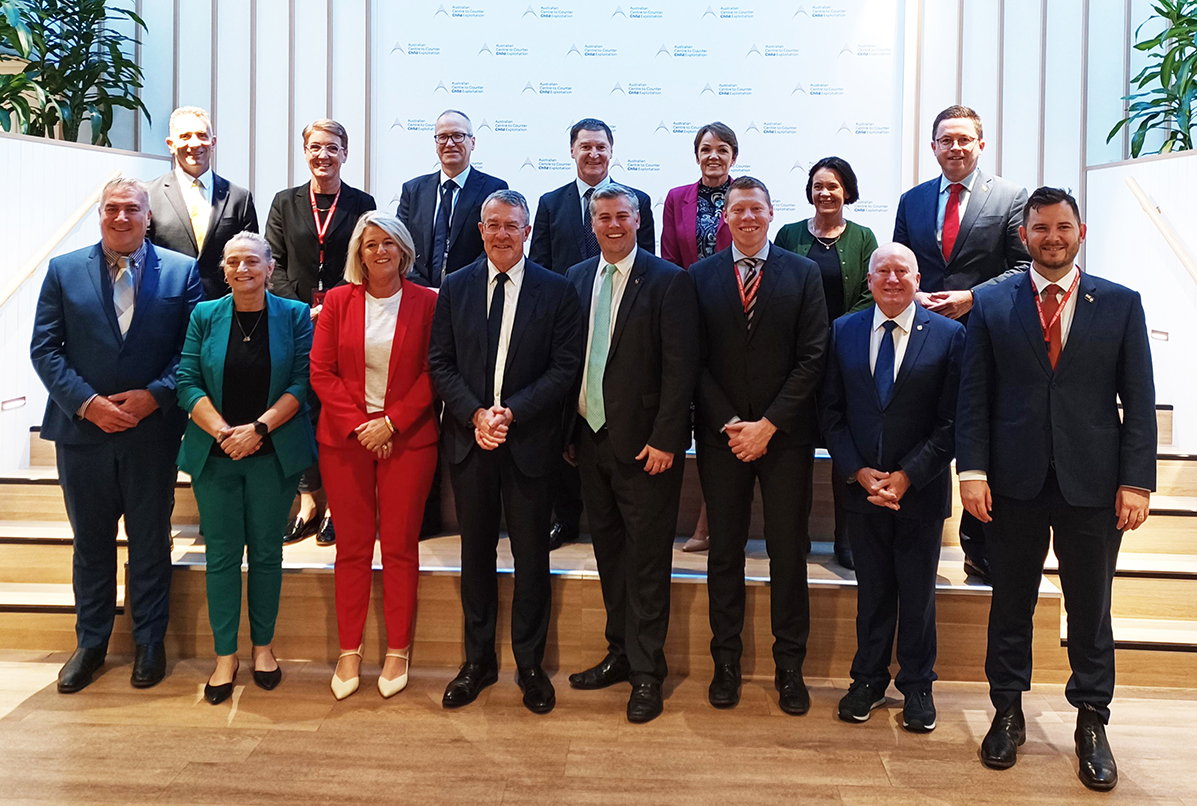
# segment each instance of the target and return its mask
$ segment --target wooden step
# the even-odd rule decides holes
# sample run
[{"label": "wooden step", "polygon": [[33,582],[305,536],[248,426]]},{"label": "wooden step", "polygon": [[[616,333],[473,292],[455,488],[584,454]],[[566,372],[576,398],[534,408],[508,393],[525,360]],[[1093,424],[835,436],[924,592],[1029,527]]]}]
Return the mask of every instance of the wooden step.
[{"label": "wooden step", "polygon": [[[1111,613],[1115,618],[1154,619],[1197,622],[1197,577],[1155,577],[1116,575],[1113,580],[1112,591]],[[1045,576],[1058,588],[1062,587],[1057,572]]]},{"label": "wooden step", "polygon": [[[1117,561],[1115,577],[1124,577],[1186,579],[1197,580],[1197,559],[1194,555],[1174,554],[1155,554],[1120,551]],[[1058,576],[1058,560],[1050,550],[1045,563],[1045,573]]]},{"label": "wooden step", "polygon": [[1157,495],[1197,497],[1197,456],[1186,454],[1165,454],[1161,453],[1157,460]]},{"label": "wooden step", "polygon": [[[71,584],[73,564],[73,549],[70,544],[63,545],[59,544],[48,545],[32,543],[0,543],[0,585],[12,583],[51,584]],[[128,556],[127,545],[117,545],[117,568],[123,568]]]},{"label": "wooden step", "polygon": [[[66,515],[56,470],[53,466],[40,466],[17,470],[13,470],[0,475],[0,511],[7,520],[56,521],[66,522]],[[181,524],[198,524],[198,511],[188,475],[179,473],[175,491],[175,504],[172,521]]]}]

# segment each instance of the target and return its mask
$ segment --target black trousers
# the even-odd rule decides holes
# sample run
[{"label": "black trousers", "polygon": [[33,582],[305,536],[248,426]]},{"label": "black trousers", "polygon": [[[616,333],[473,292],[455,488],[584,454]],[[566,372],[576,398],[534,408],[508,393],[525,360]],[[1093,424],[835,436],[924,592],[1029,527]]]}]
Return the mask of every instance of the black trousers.
[{"label": "black trousers", "polygon": [[578,425],[577,458],[581,474],[583,499],[588,517],[607,617],[605,634],[610,654],[628,658],[631,683],[663,681],[668,672],[664,651],[669,619],[672,554],[684,468],[684,455],[675,456],[672,468],[654,476],[645,472],[643,462],[623,463],[617,458],[605,428],[595,435],[584,421]]},{"label": "black trousers", "polygon": [[[313,494],[322,489],[322,480],[318,460],[302,473],[298,487],[298,493]],[[309,409],[309,415],[314,431],[318,426],[318,422],[321,409],[321,404],[315,393],[310,391],[307,398]]]},{"label": "black trousers", "polygon": [[575,536],[579,533],[580,520],[583,509],[580,472],[578,468],[568,463],[562,458],[552,477],[552,505],[554,520],[561,522],[567,536]]},{"label": "black trousers", "polygon": [[1025,501],[994,495],[992,521],[987,531],[993,590],[989,621],[986,669],[992,703],[999,711],[1021,702],[1021,692],[1029,690],[1031,681],[1033,616],[1049,540],[1055,547],[1067,616],[1068,654],[1072,673],[1066,687],[1067,700],[1076,707],[1092,707],[1107,723],[1115,682],[1115,658],[1110,609],[1112,580],[1122,536],[1112,500],[1109,507],[1079,507],[1068,504],[1059,489],[1054,470],[1050,470],[1043,488],[1035,498]]},{"label": "black trousers", "polygon": [[171,525],[177,470],[175,463],[179,441],[136,443],[112,440],[90,445],[57,445],[57,465],[68,517],[74,534],[73,573],[77,639],[80,649],[106,646],[113,627],[117,590],[117,524],[123,514],[128,541],[128,579],[126,600],[132,616],[134,642],[139,645],[163,641],[167,628],[172,567],[170,553]]},{"label": "black trousers", "polygon": [[707,507],[711,538],[708,559],[709,617],[712,631],[711,652],[716,664],[739,664],[743,651],[742,637],[745,615],[745,551],[750,525],[755,481],[760,478],[766,547],[770,562],[770,603],[774,662],[779,669],[802,670],[810,631],[810,618],[806,560],[810,547],[808,524],[812,496],[813,446],[771,447],[758,461],[743,463],[729,449],[697,443],[698,470]]},{"label": "black trousers", "polygon": [[519,668],[542,664],[551,612],[551,597],[548,541],[549,501],[546,479],[525,476],[516,466],[506,446],[491,451],[474,448],[461,463],[449,467],[461,537],[462,557],[461,595],[464,618],[464,639],[467,662],[490,664],[496,661],[495,643],[498,602],[497,547],[501,514],[505,516],[515,568],[514,591],[511,619],[512,649]]},{"label": "black trousers", "polygon": [[897,630],[897,656],[899,667],[896,686],[904,694],[929,690],[936,676],[933,670],[937,652],[935,613],[935,587],[943,526],[943,518],[925,520],[900,517],[892,510],[875,507],[871,513],[849,511],[847,532],[856,566],[858,601],[856,622],[857,650],[851,668],[853,681],[877,685],[883,692],[890,682],[889,666],[894,646],[895,626]]}]

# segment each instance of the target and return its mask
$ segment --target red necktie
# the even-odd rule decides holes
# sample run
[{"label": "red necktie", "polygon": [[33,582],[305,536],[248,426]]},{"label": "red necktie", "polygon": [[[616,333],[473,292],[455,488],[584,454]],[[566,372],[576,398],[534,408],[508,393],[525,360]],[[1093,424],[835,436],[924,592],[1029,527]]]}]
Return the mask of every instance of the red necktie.
[{"label": "red necktie", "polygon": [[1056,367],[1062,348],[1061,317],[1056,316],[1060,303],[1059,297],[1063,289],[1057,284],[1048,284],[1043,293],[1043,309],[1045,317],[1050,324],[1048,331],[1045,335],[1045,339],[1048,343],[1049,358],[1053,371]]},{"label": "red necktie", "polygon": [[945,262],[949,261],[959,232],[960,224],[960,194],[963,187],[960,183],[949,184],[949,198],[946,205],[942,230],[942,251]]}]

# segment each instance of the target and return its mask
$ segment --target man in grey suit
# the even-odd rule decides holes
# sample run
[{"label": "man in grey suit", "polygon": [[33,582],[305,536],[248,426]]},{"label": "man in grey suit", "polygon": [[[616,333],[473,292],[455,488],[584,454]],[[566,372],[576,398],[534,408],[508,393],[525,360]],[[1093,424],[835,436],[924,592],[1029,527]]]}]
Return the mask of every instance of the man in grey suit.
[{"label": "man in grey suit", "polygon": [[[1000,177],[989,175],[979,169],[978,162],[985,145],[980,115],[968,107],[956,105],[941,111],[933,123],[931,147],[943,174],[904,193],[897,210],[893,240],[910,248],[916,255],[921,280],[915,301],[927,310],[964,322],[973,304],[973,290],[980,286],[994,284],[1027,268],[1031,260],[1019,236],[1023,207],[1028,197],[1025,189]],[[989,567],[982,524],[965,511],[962,516],[960,534],[966,572],[989,582]]]},{"label": "man in grey suit", "polygon": [[225,244],[235,235],[243,231],[258,232],[258,223],[252,193],[213,173],[211,163],[216,140],[207,112],[201,108],[188,106],[175,109],[169,120],[169,135],[166,142],[174,161],[173,169],[148,184],[152,217],[148,237],[152,243],[196,259],[206,299],[218,298],[229,291],[220,265]]}]

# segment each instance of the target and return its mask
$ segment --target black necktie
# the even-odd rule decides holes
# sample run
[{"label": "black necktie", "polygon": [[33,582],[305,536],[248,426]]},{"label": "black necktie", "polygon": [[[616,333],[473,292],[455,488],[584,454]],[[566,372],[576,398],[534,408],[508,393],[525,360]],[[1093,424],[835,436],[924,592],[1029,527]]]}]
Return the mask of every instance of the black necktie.
[{"label": "black necktie", "polygon": [[443,268],[446,257],[452,211],[453,193],[457,186],[453,179],[447,179],[441,187],[440,202],[434,229],[433,250],[432,278],[434,287],[439,287],[443,276]]},{"label": "black necktie", "polygon": [[492,296],[487,322],[487,355],[484,405],[488,408],[494,404],[494,380],[498,349],[502,324],[505,297],[504,286],[509,278],[505,273],[499,272],[495,278],[496,284]]},{"label": "black necktie", "polygon": [[586,250],[585,259],[597,257],[600,253],[600,250],[596,235],[593,230],[589,203],[594,192],[594,188],[590,188],[585,193],[582,200],[583,212],[583,221],[584,237]]}]

